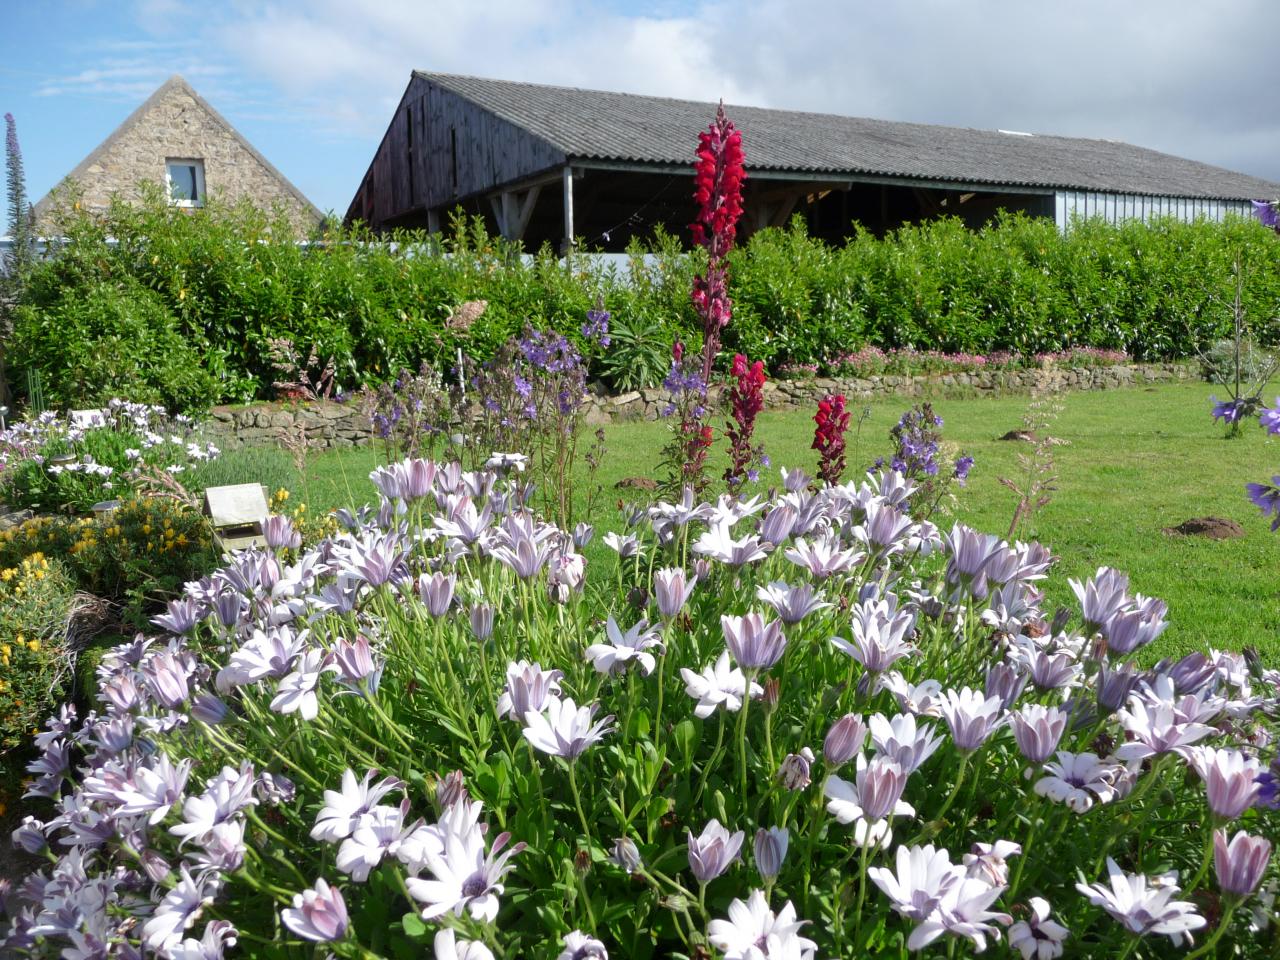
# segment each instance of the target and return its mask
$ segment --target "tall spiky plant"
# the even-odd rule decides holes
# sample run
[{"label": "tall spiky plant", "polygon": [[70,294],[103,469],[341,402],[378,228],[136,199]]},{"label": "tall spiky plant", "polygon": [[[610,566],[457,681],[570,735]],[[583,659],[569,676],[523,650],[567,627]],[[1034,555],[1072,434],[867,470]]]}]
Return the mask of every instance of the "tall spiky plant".
[{"label": "tall spiky plant", "polygon": [[13,242],[7,273],[11,280],[18,279],[30,258],[32,234],[31,211],[27,198],[22,154],[17,136],[15,119],[11,113],[6,113],[6,182],[8,202],[8,233]]}]

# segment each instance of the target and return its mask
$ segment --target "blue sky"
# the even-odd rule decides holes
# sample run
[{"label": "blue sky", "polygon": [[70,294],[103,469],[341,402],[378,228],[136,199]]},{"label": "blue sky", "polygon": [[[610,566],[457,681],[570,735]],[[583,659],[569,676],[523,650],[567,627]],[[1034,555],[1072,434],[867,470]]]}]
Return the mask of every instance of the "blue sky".
[{"label": "blue sky", "polygon": [[321,208],[344,213],[413,68],[883,118],[1119,139],[1280,181],[1280,61],[1270,49],[1280,32],[1280,4],[1269,0],[1130,0],[1077,0],[1071,4],[1012,0],[918,0],[895,4],[849,0],[756,0],[749,2],[627,3],[562,0],[287,0],[256,4],[241,0],[0,0],[0,111],[16,115],[32,200],[49,190],[170,74],[180,73]]}]

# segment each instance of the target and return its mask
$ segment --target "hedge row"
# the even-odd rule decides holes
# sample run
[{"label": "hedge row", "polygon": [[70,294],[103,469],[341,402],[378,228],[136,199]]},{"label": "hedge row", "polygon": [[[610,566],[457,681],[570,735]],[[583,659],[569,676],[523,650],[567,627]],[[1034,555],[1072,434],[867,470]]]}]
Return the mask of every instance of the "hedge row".
[{"label": "hedge row", "polygon": [[[193,215],[156,201],[135,209],[119,205],[102,218],[71,211],[61,225],[70,242],[28,274],[15,315],[8,367],[20,393],[25,369],[39,370],[47,403],[81,404],[124,393],[186,409],[270,395],[273,378],[266,342],[282,336],[337,363],[341,383],[376,380],[425,362],[448,367],[459,349],[481,358],[527,323],[577,336],[586,313],[599,299],[612,311],[618,350],[634,353],[605,361],[596,374],[664,365],[662,354],[675,336],[699,341],[687,291],[700,258],[668,235],[654,237],[656,260],[621,271],[576,257],[567,269],[546,249],[527,262],[477,224],[459,221],[441,243],[405,234],[386,244],[361,233],[332,232],[310,247],[294,243],[283,225],[248,207],[212,207]],[[724,344],[769,364],[822,362],[829,355],[868,345],[971,352],[1016,351],[1028,354],[1077,346],[1122,349],[1143,360],[1179,358],[1230,329],[1234,263],[1244,264],[1243,306],[1256,324],[1269,327],[1280,303],[1280,240],[1254,221],[1110,225],[1089,221],[1061,235],[1051,222],[1016,216],[972,233],[955,220],[933,221],[878,238],[856,227],[846,246],[834,247],[808,237],[801,227],[759,233],[733,254],[732,291],[737,310]],[[447,322],[460,303],[487,300],[486,311],[472,324]]]}]

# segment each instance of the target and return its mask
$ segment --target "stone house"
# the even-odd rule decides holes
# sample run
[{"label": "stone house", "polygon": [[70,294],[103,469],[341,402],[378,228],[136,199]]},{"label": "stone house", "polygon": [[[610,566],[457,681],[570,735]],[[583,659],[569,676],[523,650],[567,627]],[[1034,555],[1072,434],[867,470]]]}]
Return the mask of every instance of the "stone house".
[{"label": "stone house", "polygon": [[[176,74],[164,83],[61,182],[76,181],[82,205],[91,210],[105,210],[113,194],[128,199],[140,197],[140,185],[147,180],[160,185],[176,206],[201,208],[210,195],[231,204],[246,198],[265,210],[282,203],[302,236],[322,221],[324,215],[185,80]],[[34,205],[38,233],[48,235],[58,187]]]}]

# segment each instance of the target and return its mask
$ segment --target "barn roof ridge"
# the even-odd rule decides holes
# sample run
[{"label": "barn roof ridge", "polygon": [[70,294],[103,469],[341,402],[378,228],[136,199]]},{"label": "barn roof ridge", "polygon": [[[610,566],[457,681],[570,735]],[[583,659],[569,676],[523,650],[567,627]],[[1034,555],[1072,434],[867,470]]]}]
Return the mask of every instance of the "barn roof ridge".
[{"label": "barn roof ridge", "polygon": [[[838,114],[725,104],[732,120],[743,131],[748,170],[795,171],[1017,187],[1035,190],[1062,190],[1179,197],[1243,200],[1272,197],[1280,192],[1280,183],[1114,139],[1017,132],[846,116]],[[549,142],[573,160],[650,164],[692,163],[694,146],[689,125],[704,126],[715,103],[703,101],[415,70],[414,75],[453,93]]]}]

